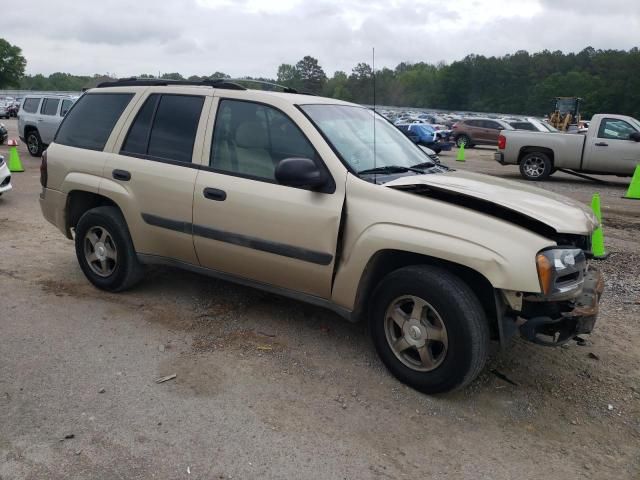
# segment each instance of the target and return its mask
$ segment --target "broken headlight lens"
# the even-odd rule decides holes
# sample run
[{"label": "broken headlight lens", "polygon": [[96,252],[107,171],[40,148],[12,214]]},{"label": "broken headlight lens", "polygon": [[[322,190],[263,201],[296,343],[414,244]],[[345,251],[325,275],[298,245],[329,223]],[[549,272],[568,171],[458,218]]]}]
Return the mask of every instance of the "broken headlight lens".
[{"label": "broken headlight lens", "polygon": [[539,252],[536,257],[536,263],[541,289],[544,295],[549,296],[573,293],[579,291],[582,286],[586,267],[586,258],[584,253],[581,249],[569,248],[554,248]]}]

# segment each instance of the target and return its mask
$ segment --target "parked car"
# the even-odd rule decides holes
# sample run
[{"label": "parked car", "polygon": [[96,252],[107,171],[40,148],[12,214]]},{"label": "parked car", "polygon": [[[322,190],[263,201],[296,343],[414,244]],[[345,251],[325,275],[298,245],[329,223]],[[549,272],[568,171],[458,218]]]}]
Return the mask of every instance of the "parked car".
[{"label": "parked car", "polygon": [[10,107],[8,103],[4,102],[0,102],[0,118],[2,118],[9,119],[11,115],[10,112]]},{"label": "parked car", "polygon": [[523,130],[545,132],[558,132],[560,131],[543,120],[538,119],[533,117],[528,117],[524,119],[507,120],[507,123],[517,130]]},{"label": "parked car", "polygon": [[507,123],[499,119],[485,118],[466,118],[457,123],[452,126],[454,142],[459,147],[464,144],[467,147],[472,147],[476,145],[497,145],[498,141],[498,137],[501,130],[512,130],[513,128]]},{"label": "parked car", "polygon": [[77,99],[77,97],[71,96],[49,95],[28,95],[23,100],[18,113],[18,127],[19,137],[26,143],[30,156],[39,157],[46,148],[53,140],[55,133],[63,118]]},{"label": "parked car", "polygon": [[602,285],[600,273],[587,263],[591,235],[598,222],[589,209],[565,197],[515,182],[436,165],[396,128],[366,107],[328,98],[248,89],[227,81],[187,84],[176,81],[127,79],[102,84],[83,95],[63,121],[54,140],[42,157],[40,204],[44,217],[74,242],[80,268],[95,287],[116,292],[130,288],[143,278],[145,264],[166,264],[260,288],[329,308],[351,321],[366,320],[376,349],[385,365],[398,379],[426,393],[447,391],[468,384],[482,370],[488,354],[490,337],[504,341],[517,331],[533,342],[556,346],[594,328]]},{"label": "parked car", "polygon": [[3,156],[0,155],[0,196],[12,189],[11,180],[11,174],[5,161]]},{"label": "parked car", "polygon": [[17,117],[20,107],[20,102],[16,100],[16,101],[11,102],[8,107],[10,117]]},{"label": "parked car", "polygon": [[6,127],[3,123],[0,123],[0,145],[2,145],[7,141],[8,137],[8,131]]},{"label": "parked car", "polygon": [[560,168],[586,173],[625,176],[632,176],[636,166],[640,163],[640,122],[632,117],[612,114],[595,114],[585,135],[558,133],[551,133],[516,131],[503,131],[498,142],[499,151],[495,153],[495,160],[504,165],[519,165],[521,175],[527,180],[544,180]]},{"label": "parked car", "polygon": [[416,144],[425,146],[433,150],[437,153],[440,153],[441,149],[440,144],[440,138],[434,128],[428,124],[414,123],[408,124],[399,124],[395,126]]}]

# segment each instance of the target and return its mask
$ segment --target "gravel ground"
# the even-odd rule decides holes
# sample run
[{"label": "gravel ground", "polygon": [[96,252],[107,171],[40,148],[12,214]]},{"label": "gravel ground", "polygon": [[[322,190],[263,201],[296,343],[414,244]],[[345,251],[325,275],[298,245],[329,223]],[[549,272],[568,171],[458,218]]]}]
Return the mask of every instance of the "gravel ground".
[{"label": "gravel ground", "polygon": [[[621,199],[628,181],[618,178],[603,186],[559,173],[540,186],[588,203],[594,191],[601,193],[609,258],[599,264],[606,276],[607,287],[596,329],[583,346],[549,349],[514,340],[504,352],[496,348],[483,374],[466,390],[441,396],[424,396],[395,381],[380,364],[362,326],[349,324],[327,311],[268,294],[168,268],[151,268],[144,283],[131,292],[115,295],[92,289],[77,267],[72,244],[42,218],[37,202],[39,162],[21,149],[26,172],[14,175],[14,190],[0,200],[0,479],[168,478],[213,479],[237,478],[397,479],[414,477],[470,479],[597,478],[636,479],[640,477],[640,244],[640,203]],[[520,180],[516,169],[493,163],[490,149],[469,149],[466,163],[455,163],[455,152],[442,153],[443,161],[453,166]],[[155,378],[176,373],[175,379],[156,385]],[[15,136],[15,119],[6,122]]]}]

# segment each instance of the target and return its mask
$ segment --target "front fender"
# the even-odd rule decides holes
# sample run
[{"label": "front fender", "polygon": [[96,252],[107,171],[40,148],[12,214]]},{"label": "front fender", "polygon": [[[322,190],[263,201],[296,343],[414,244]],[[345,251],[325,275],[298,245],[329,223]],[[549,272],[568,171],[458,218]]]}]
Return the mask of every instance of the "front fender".
[{"label": "front fender", "polygon": [[370,260],[381,250],[397,250],[443,260],[467,267],[484,276],[494,288],[533,292],[540,290],[535,262],[535,252],[549,245],[547,240],[539,237],[532,239],[525,245],[519,242],[519,238],[500,237],[500,249],[494,248],[487,243],[482,243],[472,240],[473,236],[466,237],[391,223],[380,223],[369,227],[361,233],[343,257],[335,278],[332,298],[335,303],[348,309],[354,309],[359,283]]}]

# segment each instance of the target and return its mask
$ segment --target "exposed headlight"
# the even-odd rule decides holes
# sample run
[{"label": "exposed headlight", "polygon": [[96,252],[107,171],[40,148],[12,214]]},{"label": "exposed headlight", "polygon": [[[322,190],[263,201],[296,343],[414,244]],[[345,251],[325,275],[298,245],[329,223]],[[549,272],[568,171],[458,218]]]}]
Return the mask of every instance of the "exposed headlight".
[{"label": "exposed headlight", "polygon": [[587,267],[585,254],[582,249],[568,248],[554,248],[539,252],[536,257],[536,264],[541,288],[544,295],[554,297],[561,297],[575,294],[581,290],[584,280],[584,275]]}]

